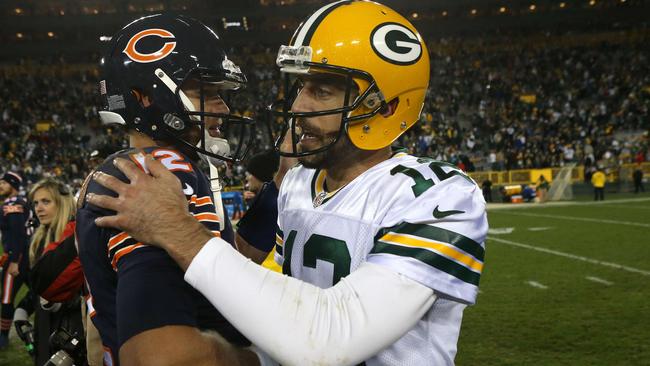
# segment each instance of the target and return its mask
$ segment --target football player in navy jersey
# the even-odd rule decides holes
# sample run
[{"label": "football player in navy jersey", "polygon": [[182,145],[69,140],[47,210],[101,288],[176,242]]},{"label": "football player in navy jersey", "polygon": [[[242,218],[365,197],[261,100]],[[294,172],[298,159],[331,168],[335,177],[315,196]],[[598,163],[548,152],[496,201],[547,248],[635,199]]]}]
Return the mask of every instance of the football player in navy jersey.
[{"label": "football player in navy jersey", "polygon": [[2,210],[0,217],[0,227],[3,250],[4,254],[0,255],[0,262],[2,278],[0,292],[1,304],[0,329],[0,350],[8,345],[8,336],[12,322],[14,309],[13,301],[23,282],[29,266],[27,253],[28,237],[25,224],[31,214],[24,197],[18,194],[23,181],[21,176],[14,172],[6,172],[0,180],[0,195],[3,199]]},{"label": "football player in navy jersey", "polygon": [[[234,244],[233,230],[227,217],[220,217],[209,180],[197,165],[197,159],[202,156],[229,161],[238,161],[246,151],[246,130],[254,121],[233,115],[224,101],[226,93],[235,91],[245,86],[246,78],[226,54],[221,40],[212,30],[197,20],[188,17],[162,14],[141,18],[129,24],[113,36],[101,61],[100,93],[104,103],[99,114],[103,123],[123,125],[129,133],[130,149],[118,152],[107,158],[97,169],[112,179],[127,180],[114,165],[115,158],[127,158],[143,169],[146,155],[159,161],[180,180],[187,203],[187,214],[192,216],[214,235]],[[81,204],[77,214],[77,235],[80,257],[89,287],[93,309],[91,317],[99,332],[104,346],[104,364],[109,365],[187,365],[221,364],[236,365],[240,359],[255,363],[257,359],[254,353],[236,348],[250,344],[206,299],[183,280],[183,272],[165,251],[136,240],[118,229],[97,227],[93,220],[110,212],[88,203],[86,197],[109,192],[88,178],[80,195]],[[240,143],[231,152],[228,137]],[[219,347],[234,348],[234,352],[219,352]]]}]

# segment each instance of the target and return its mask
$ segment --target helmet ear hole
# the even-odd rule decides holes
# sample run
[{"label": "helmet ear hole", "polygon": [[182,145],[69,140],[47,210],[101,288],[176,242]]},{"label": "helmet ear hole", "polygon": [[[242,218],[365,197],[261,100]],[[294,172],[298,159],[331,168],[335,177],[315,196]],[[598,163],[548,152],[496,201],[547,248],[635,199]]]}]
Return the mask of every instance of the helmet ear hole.
[{"label": "helmet ear hole", "polygon": [[399,99],[398,97],[393,99],[382,107],[379,112],[383,117],[389,117],[393,115],[397,109],[397,108],[399,104]]}]

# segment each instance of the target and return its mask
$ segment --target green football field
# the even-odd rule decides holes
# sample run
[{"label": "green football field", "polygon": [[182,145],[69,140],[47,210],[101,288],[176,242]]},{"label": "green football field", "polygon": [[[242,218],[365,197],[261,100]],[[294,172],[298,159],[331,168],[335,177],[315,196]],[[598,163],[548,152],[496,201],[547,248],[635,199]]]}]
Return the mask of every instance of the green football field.
[{"label": "green football field", "polygon": [[485,264],[477,305],[466,309],[456,362],[461,365],[650,365],[650,196],[612,195],[611,200],[602,202],[574,202],[528,206],[490,208],[487,213],[491,230],[488,236]]},{"label": "green football field", "polygon": [[[583,201],[526,205],[498,205],[487,210],[491,231],[488,237],[485,266],[477,305],[466,309],[456,361],[458,365],[650,365],[650,194],[639,196],[618,194],[601,203]],[[14,337],[10,350],[0,351],[0,365],[26,366],[31,364]]]}]

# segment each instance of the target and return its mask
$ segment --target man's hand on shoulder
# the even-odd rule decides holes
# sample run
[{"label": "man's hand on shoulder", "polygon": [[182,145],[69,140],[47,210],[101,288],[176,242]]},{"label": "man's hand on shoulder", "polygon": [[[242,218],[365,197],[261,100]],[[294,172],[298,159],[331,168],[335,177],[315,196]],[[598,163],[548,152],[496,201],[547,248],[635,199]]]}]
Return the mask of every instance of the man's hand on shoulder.
[{"label": "man's hand on shoulder", "polygon": [[117,193],[117,197],[89,193],[86,200],[90,203],[105,209],[116,211],[115,215],[97,218],[95,222],[97,226],[121,229],[141,242],[164,248],[184,270],[201,248],[213,235],[188,212],[188,203],[183,191],[180,180],[161,163],[147,155],[145,162],[148,174],[139,169],[133,162],[118,158],[113,161],[116,167],[126,175],[131,183],[125,183],[116,178],[101,172],[96,172],[92,178],[102,186]]}]

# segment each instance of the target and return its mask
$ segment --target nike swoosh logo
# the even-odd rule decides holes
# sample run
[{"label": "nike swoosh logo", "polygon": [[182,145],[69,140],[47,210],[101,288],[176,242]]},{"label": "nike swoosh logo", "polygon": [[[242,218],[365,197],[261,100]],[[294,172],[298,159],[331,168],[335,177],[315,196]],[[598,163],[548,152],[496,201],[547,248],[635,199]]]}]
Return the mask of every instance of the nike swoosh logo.
[{"label": "nike swoosh logo", "polygon": [[187,196],[191,196],[194,192],[193,188],[189,185],[190,184],[185,183],[185,189],[183,189],[183,193]]},{"label": "nike swoosh logo", "polygon": [[458,214],[465,213],[465,211],[457,210],[440,211],[438,206],[437,205],[432,214],[433,214],[434,218],[439,219],[444,218],[448,216]]}]

